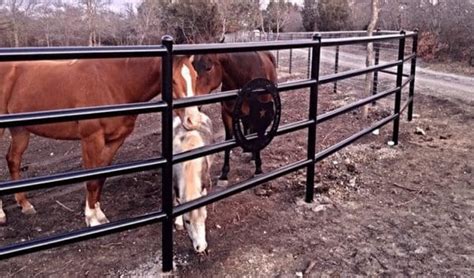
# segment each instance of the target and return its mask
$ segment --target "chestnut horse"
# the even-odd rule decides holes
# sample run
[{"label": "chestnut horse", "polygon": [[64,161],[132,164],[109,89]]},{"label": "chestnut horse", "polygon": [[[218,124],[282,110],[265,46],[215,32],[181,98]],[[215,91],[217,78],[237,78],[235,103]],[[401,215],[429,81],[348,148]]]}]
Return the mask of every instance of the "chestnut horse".
[{"label": "chestnut horse", "polygon": [[[93,60],[36,61],[28,62],[0,62],[0,114],[8,114],[48,110],[98,106],[149,101],[162,91],[162,58],[137,58]],[[44,137],[63,140],[80,140],[82,149],[83,168],[92,168],[110,165],[114,156],[128,135],[133,131],[137,115],[127,115],[114,117],[10,128],[11,144],[6,157],[10,174],[13,180],[20,180],[20,168],[22,156],[28,145],[31,133]],[[196,74],[189,57],[178,57],[173,62],[173,97],[177,99],[194,95],[195,90]],[[109,222],[100,207],[100,197],[105,178],[86,182],[87,192],[85,210],[85,221],[89,227]],[[200,114],[197,107],[174,111],[181,117],[184,128],[193,129],[200,125]],[[35,213],[35,209],[28,200],[25,193],[16,193],[15,198],[23,213],[28,214]],[[0,223],[6,223],[6,218],[0,202]]]},{"label": "chestnut horse", "polygon": [[[175,204],[188,202],[206,195],[211,186],[210,169],[213,157],[209,155],[205,157],[201,157],[187,161],[174,165],[174,173]],[[179,117],[175,117],[173,124],[174,135],[173,144],[173,149],[174,153],[178,153],[187,151],[213,143],[213,136],[212,123],[208,116],[202,113],[201,118],[201,124],[198,129],[189,131],[183,128]],[[205,224],[207,216],[207,211],[205,206],[203,206],[176,218],[175,223],[177,230],[183,230],[183,221],[194,248],[196,252],[204,252],[207,247]]]},{"label": "chestnut horse", "polygon": [[[222,84],[222,91],[238,89],[242,87],[251,80],[258,78],[265,78],[277,84],[276,62],[274,57],[270,52],[264,51],[262,52],[252,52],[220,54],[212,54],[196,56],[194,60],[193,64],[198,74],[196,90],[197,94],[206,94],[216,89]],[[234,101],[224,101],[221,106],[221,113],[225,131],[225,140],[233,139],[232,120],[232,115],[234,107]],[[230,150],[226,150],[222,172],[219,180],[225,183],[228,179],[228,173],[230,169],[229,160]],[[260,151],[254,154],[256,168],[255,174],[262,174],[261,164]],[[244,100],[242,111],[245,115],[249,113],[248,102]],[[243,123],[246,132],[255,128],[249,123]],[[271,96],[263,94],[261,101],[267,102]]]}]

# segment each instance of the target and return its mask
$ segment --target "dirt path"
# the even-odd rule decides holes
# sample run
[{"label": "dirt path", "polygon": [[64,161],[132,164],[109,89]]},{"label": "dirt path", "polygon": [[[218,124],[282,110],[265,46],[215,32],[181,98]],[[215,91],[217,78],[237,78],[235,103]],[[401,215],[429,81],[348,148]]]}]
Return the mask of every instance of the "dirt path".
[{"label": "dirt path", "polygon": [[[437,96],[445,96],[469,102],[474,102],[474,77],[437,71],[433,70],[417,65],[416,74],[416,80],[415,84],[418,92],[425,94]],[[339,63],[340,67],[345,67],[353,69],[361,68],[365,66],[365,55],[358,53],[351,53],[346,50],[341,50],[339,53]],[[323,48],[321,54],[321,60],[325,66],[321,67],[334,68],[334,59],[335,51],[332,49]],[[294,52],[294,59],[307,59],[307,50],[296,49]],[[409,73],[410,67],[408,63],[404,68],[404,73]],[[380,64],[385,63],[390,61],[381,59]],[[386,78],[386,75],[380,74],[380,78]]]},{"label": "dirt path", "polygon": [[[474,77],[467,76],[436,71],[422,67],[417,64],[416,75],[416,81],[415,83],[417,91],[424,94],[451,97],[470,102],[474,102]],[[359,68],[365,64],[365,58],[363,55],[359,55],[346,52],[340,52],[341,57],[339,61],[342,66],[354,68]],[[334,62],[334,51],[323,51],[322,53],[323,61],[328,62]],[[404,68],[404,73],[409,73],[409,63]],[[380,64],[388,62],[381,59]]]}]

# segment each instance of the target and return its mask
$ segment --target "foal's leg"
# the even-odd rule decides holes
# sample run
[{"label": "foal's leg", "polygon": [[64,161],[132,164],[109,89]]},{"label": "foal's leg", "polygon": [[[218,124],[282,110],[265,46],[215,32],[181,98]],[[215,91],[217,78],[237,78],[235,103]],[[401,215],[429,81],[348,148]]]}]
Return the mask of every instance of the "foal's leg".
[{"label": "foal's leg", "polygon": [[[182,215],[175,217],[175,222],[174,222],[176,230],[183,230],[184,228],[183,216]],[[177,198],[175,198],[174,201],[174,206],[175,206],[179,205],[179,201],[178,203]]]},{"label": "foal's leg", "polygon": [[[21,178],[20,173],[21,162],[22,156],[27,147],[29,142],[30,134],[26,129],[19,127],[17,128],[11,128],[10,131],[12,138],[9,150],[6,157],[10,174],[12,180],[17,180]],[[35,209],[27,199],[26,193],[23,192],[14,194],[18,205],[22,208],[22,212],[25,214],[32,214],[36,213]]]},{"label": "foal's leg", "polygon": [[[173,182],[174,196],[174,201],[173,199],[174,206],[176,206],[180,204],[179,199],[179,190],[178,185],[179,181],[175,178]],[[176,230],[183,230],[184,228],[183,216],[182,215],[175,217],[175,226]]]},{"label": "foal's leg", "polygon": [[[81,141],[84,164],[84,168],[93,168],[110,165],[111,162],[117,151],[123,143],[126,137],[124,136],[109,142],[105,142],[104,134],[100,131],[86,138]],[[101,209],[100,204],[100,197],[103,186],[106,180],[105,178],[101,179],[86,182],[87,191],[85,211],[85,219],[87,226],[94,226],[107,223],[109,222],[107,218]]]},{"label": "foal's leg", "polygon": [[[224,164],[222,170],[221,176],[219,177],[218,186],[226,186],[228,181],[228,174],[230,170],[230,165],[229,167],[230,159],[230,150],[226,148],[224,158]],[[232,127],[232,116],[228,113],[222,107],[222,117],[225,130],[225,140],[229,140],[233,138]]]}]

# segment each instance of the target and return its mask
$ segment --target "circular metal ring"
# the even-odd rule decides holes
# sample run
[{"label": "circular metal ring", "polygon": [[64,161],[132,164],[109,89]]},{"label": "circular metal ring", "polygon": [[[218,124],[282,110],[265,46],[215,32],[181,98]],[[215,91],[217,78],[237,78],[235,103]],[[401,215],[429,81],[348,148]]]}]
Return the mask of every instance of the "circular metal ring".
[{"label": "circular metal ring", "polygon": [[277,132],[281,115],[281,101],[276,87],[274,83],[267,79],[259,78],[250,81],[240,90],[234,105],[233,116],[233,132],[238,145],[242,147],[244,151],[248,151],[255,152],[264,149],[273,139]]}]

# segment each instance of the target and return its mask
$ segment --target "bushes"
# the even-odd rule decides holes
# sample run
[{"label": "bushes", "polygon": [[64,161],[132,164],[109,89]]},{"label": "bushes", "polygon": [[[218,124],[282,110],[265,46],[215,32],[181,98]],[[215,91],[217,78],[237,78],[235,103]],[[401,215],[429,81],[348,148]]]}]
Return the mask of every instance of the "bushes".
[{"label": "bushes", "polygon": [[[418,49],[418,55],[424,59],[426,61],[431,61],[438,57],[439,57],[439,53],[443,50],[443,47],[439,42],[439,38],[432,32],[422,32],[419,34]],[[444,46],[445,49],[447,47],[445,46]]]}]

